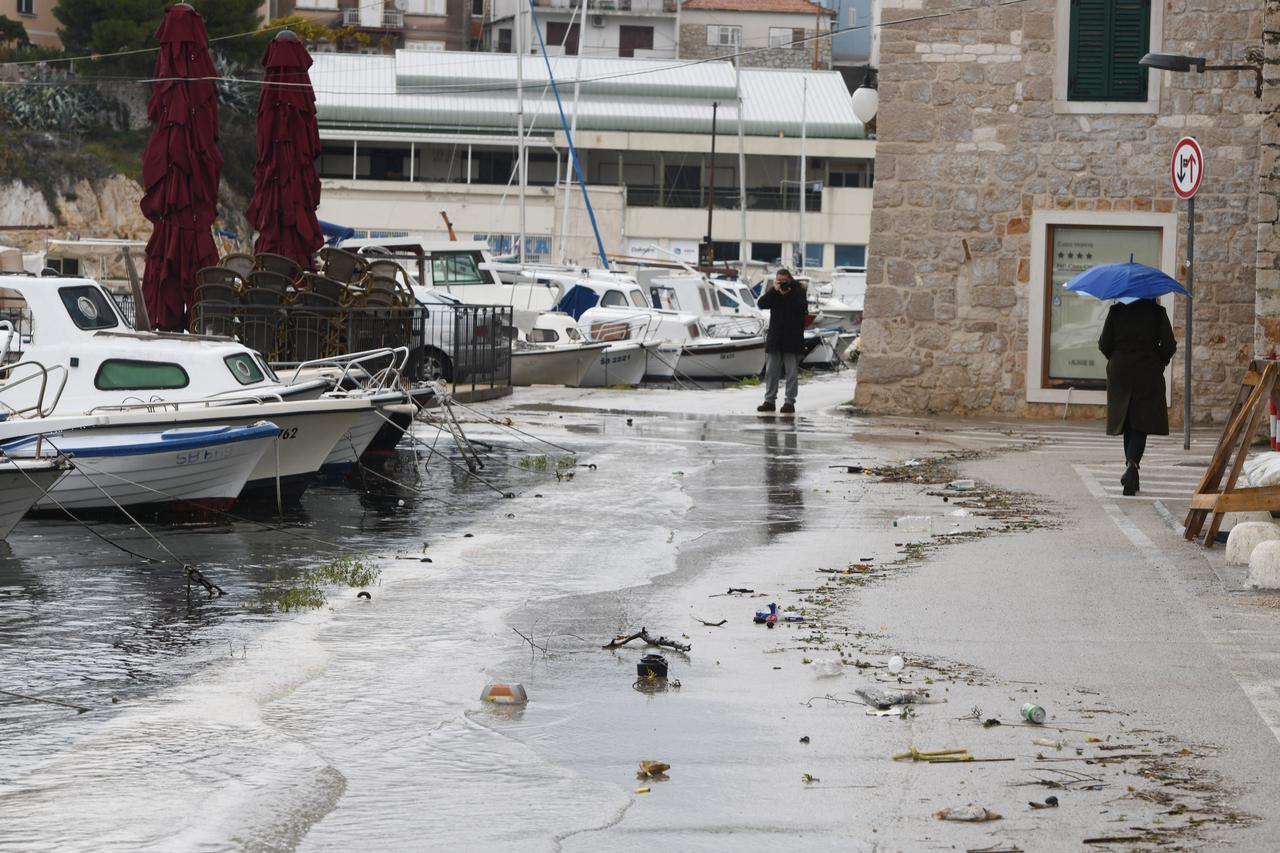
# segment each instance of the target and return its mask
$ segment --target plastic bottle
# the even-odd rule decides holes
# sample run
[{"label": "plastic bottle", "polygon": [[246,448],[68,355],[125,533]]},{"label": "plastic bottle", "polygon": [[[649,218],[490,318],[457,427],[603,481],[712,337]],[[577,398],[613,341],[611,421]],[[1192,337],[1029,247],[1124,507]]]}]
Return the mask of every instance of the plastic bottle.
[{"label": "plastic bottle", "polygon": [[894,520],[893,527],[908,531],[932,532],[932,522],[933,520],[931,516],[904,516]]}]

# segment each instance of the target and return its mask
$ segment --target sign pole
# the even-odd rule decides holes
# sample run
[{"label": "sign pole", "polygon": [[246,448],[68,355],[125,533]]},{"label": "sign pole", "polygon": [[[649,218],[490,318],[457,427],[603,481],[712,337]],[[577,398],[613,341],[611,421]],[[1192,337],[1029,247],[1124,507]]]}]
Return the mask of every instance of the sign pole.
[{"label": "sign pole", "polygon": [[1192,406],[1192,354],[1194,299],[1194,233],[1195,211],[1194,197],[1202,181],[1205,165],[1203,151],[1193,137],[1182,137],[1174,147],[1170,173],[1174,192],[1179,197],[1187,200],[1186,288],[1187,293],[1184,350],[1184,381],[1183,385],[1184,411],[1183,446],[1185,451],[1190,449]]},{"label": "sign pole", "polygon": [[1184,450],[1190,450],[1192,395],[1192,342],[1194,283],[1194,235],[1195,205],[1194,195],[1187,199],[1187,263],[1186,286],[1187,290],[1184,353]]}]

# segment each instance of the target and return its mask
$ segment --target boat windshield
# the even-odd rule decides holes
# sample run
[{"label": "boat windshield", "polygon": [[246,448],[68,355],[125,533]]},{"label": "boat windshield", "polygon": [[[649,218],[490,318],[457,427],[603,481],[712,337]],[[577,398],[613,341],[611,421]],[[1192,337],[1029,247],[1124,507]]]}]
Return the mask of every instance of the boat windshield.
[{"label": "boat windshield", "polygon": [[647,300],[645,298],[643,291],[637,287],[631,291],[631,301],[635,307],[646,308],[650,307]]},{"label": "boat windshield", "polygon": [[491,283],[480,268],[480,255],[476,252],[469,253],[450,254],[440,257],[433,257],[431,261],[432,281],[435,286]]},{"label": "boat windshield", "polygon": [[58,292],[62,302],[69,315],[78,328],[85,330],[97,330],[117,327],[119,323],[115,311],[108,298],[99,288],[91,285],[80,285],[59,288]]}]

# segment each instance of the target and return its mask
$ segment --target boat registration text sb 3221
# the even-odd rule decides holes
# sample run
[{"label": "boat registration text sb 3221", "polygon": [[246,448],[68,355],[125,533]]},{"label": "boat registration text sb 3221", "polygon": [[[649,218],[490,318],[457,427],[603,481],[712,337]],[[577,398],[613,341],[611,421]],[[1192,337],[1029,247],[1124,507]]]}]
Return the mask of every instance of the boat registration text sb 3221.
[{"label": "boat registration text sb 3221", "polygon": [[190,450],[177,453],[175,459],[175,464],[179,466],[199,464],[223,460],[231,457],[231,448],[225,447],[215,447]]}]

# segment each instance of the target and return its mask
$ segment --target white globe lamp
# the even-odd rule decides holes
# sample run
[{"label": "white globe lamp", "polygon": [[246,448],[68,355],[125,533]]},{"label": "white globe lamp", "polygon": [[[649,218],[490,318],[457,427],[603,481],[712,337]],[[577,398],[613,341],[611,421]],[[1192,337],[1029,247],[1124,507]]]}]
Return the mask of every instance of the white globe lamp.
[{"label": "white globe lamp", "polygon": [[852,105],[855,116],[864,126],[870,123],[876,116],[878,110],[879,98],[877,90],[863,85],[852,93]]}]

